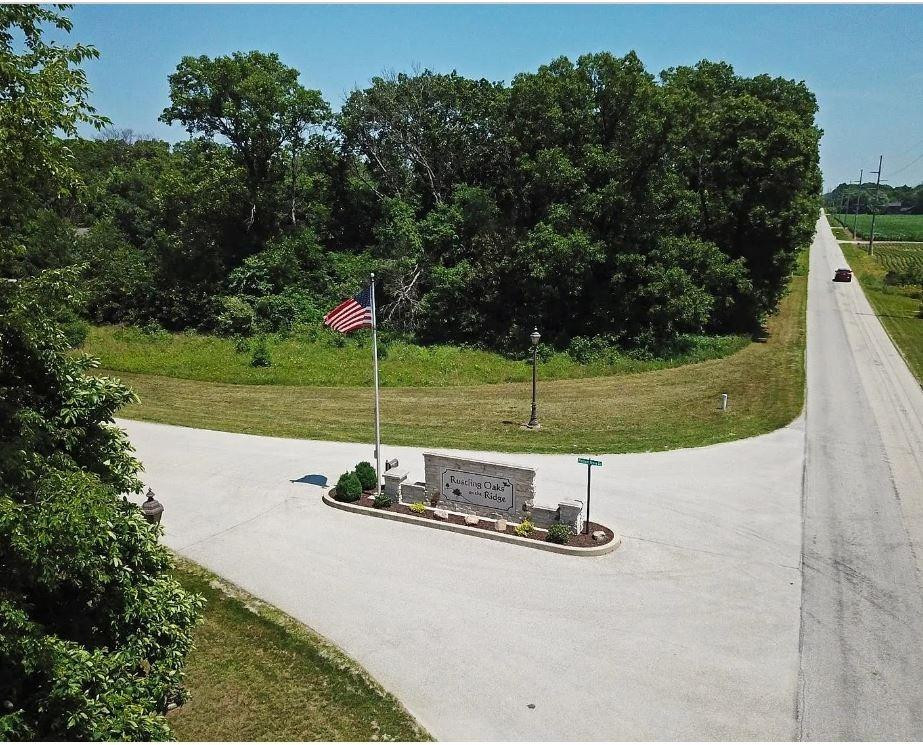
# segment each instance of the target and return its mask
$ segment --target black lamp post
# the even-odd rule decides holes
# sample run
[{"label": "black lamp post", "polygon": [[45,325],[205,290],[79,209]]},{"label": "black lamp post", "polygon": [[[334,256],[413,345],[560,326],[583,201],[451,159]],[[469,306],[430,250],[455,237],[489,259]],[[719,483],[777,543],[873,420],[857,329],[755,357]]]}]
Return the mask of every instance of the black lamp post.
[{"label": "black lamp post", "polygon": [[530,339],[532,346],[532,394],[531,417],[526,427],[531,429],[540,428],[540,424],[537,418],[536,388],[537,374],[537,349],[541,336],[536,327],[530,335]]}]

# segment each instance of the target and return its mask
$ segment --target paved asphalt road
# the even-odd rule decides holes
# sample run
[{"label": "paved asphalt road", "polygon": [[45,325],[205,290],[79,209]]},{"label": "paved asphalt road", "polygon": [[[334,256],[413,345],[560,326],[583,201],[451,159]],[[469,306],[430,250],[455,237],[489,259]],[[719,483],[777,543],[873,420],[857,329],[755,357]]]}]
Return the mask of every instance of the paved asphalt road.
[{"label": "paved asphalt road", "polygon": [[809,287],[803,564],[802,657],[799,702],[799,735],[805,739],[923,739],[923,593],[921,587],[923,524],[923,393],[873,312],[858,284],[832,283],[835,268],[849,266],[823,217],[812,249]]},{"label": "paved asphalt road", "polygon": [[[769,435],[706,448],[602,457],[605,465],[594,473],[593,516],[624,535],[621,549],[596,559],[563,556],[338,511],[321,504],[317,476],[332,482],[343,470],[371,454],[369,445],[276,439],[125,421],[151,483],[165,507],[166,543],[313,627],[367,667],[437,738],[454,740],[643,739],[779,739],[921,733],[913,711],[920,697],[920,600],[913,559],[923,515],[909,496],[919,486],[920,389],[908,386],[876,319],[864,309],[858,286],[829,283],[838,250],[823,222],[813,249],[810,298],[808,432],[802,419]],[[585,471],[571,456],[479,455],[538,468],[537,501],[581,495]],[[422,479],[421,450],[385,447],[383,451]],[[900,391],[881,393],[882,379],[892,377]]]}]

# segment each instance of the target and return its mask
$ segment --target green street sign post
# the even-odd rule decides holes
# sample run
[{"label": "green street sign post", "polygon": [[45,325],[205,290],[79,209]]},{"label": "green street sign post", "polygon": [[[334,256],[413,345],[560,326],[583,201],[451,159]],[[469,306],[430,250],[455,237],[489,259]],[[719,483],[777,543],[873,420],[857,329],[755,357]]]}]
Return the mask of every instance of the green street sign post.
[{"label": "green street sign post", "polygon": [[578,463],[587,465],[587,495],[586,516],[584,533],[589,534],[590,503],[591,489],[591,475],[592,467],[597,466],[603,466],[602,461],[589,458],[577,458]]}]

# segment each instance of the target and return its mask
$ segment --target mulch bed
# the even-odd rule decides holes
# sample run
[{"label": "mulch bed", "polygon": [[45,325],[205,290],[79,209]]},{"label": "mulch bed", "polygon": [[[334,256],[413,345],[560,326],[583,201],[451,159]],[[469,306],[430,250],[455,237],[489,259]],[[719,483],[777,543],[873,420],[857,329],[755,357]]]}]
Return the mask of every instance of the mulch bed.
[{"label": "mulch bed", "polygon": [[[448,511],[449,519],[445,520],[434,517],[434,511],[440,507],[433,508],[428,506],[424,513],[416,513],[403,503],[399,503],[383,508],[374,508],[374,494],[368,492],[353,503],[366,507],[388,512],[394,512],[432,520],[439,523],[450,523],[478,529],[488,533],[496,533],[493,519],[481,516],[479,526],[467,526],[464,515]],[[589,532],[583,532],[578,535],[572,535],[567,541],[566,545],[574,547],[592,547],[605,545],[614,539],[614,533],[609,527],[593,522],[589,522]],[[547,541],[547,531],[537,528],[530,536],[517,536],[541,542]],[[593,541],[592,532],[602,530],[606,535],[606,539],[602,541]],[[506,534],[516,536],[515,525],[508,523],[505,532]],[[335,489],[330,492],[331,496],[335,498]]]}]

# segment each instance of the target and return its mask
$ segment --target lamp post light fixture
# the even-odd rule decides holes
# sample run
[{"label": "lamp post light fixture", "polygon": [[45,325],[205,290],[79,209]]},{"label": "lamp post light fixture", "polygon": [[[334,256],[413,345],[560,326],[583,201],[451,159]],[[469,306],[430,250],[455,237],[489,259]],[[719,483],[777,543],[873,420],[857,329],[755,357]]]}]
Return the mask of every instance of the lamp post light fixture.
[{"label": "lamp post light fixture", "polygon": [[155,525],[159,524],[163,513],[164,509],[161,503],[155,499],[154,492],[149,488],[146,495],[147,499],[141,506],[141,510],[146,520],[150,523]]},{"label": "lamp post light fixture", "polygon": [[532,392],[531,415],[529,422],[526,426],[530,429],[536,429],[541,427],[537,417],[537,404],[536,400],[537,384],[537,349],[541,336],[536,326],[530,335],[530,339],[532,346]]}]

